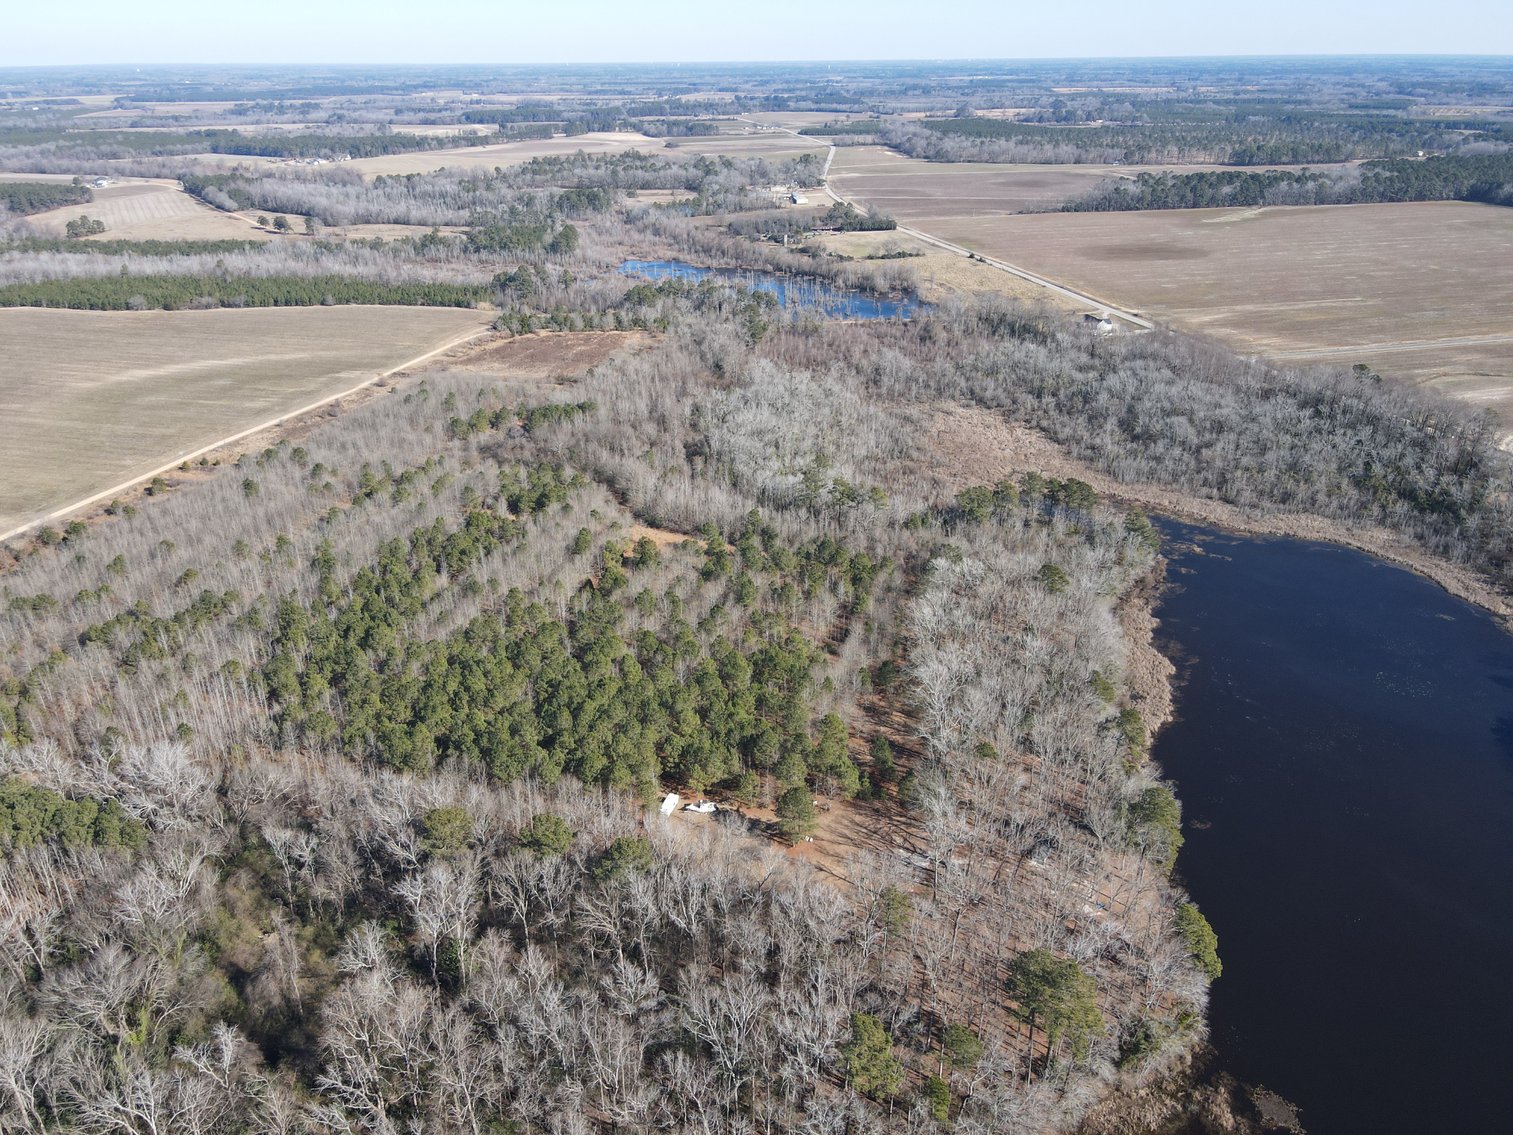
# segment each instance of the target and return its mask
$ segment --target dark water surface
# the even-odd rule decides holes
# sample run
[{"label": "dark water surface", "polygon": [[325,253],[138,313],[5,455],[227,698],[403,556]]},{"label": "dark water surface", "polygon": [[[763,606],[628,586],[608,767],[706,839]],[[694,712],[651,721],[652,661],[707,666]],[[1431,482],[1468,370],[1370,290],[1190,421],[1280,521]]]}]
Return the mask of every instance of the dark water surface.
[{"label": "dark water surface", "polygon": [[1244,538],[1163,522],[1171,588],[1158,606],[1160,644],[1178,665],[1177,720],[1160,734],[1154,753],[1183,800],[1188,834],[1177,871],[1217,930],[1225,971],[1212,990],[1212,1037],[1221,1069],[1297,1103],[1309,1135],[1513,1132],[1513,640],[1489,616],[1415,575],[1350,550],[1304,541]]},{"label": "dark water surface", "polygon": [[878,296],[855,289],[838,288],[812,278],[743,269],[718,269],[698,266],[677,260],[627,260],[619,266],[622,273],[657,280],[672,278],[694,281],[713,278],[725,283],[773,295],[780,307],[794,306],[841,318],[860,319],[911,318],[922,306],[914,296],[893,297]]}]

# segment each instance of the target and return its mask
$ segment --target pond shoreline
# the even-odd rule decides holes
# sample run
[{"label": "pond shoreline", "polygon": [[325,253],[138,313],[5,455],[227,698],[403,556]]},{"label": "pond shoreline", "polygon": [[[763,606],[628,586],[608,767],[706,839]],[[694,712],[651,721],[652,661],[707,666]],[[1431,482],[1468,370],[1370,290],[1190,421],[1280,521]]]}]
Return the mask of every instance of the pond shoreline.
[{"label": "pond shoreline", "polygon": [[[1430,980],[1427,960],[1453,946],[1477,957],[1508,936],[1506,913],[1477,899],[1492,876],[1464,865],[1504,863],[1513,846],[1507,836],[1508,756],[1513,755],[1513,651],[1505,618],[1489,618],[1434,591],[1473,602],[1422,566],[1312,529],[1300,535],[1258,523],[1249,533],[1176,521],[1162,523],[1165,563],[1127,596],[1119,612],[1130,660],[1129,689],[1152,707],[1153,766],[1183,801],[1188,841],[1177,872],[1214,924],[1227,965],[1207,1014],[1212,1036],[1143,1081],[1120,1085],[1089,1116],[1082,1135],[1197,1135],[1218,1132],[1389,1130],[1387,1115],[1424,1116],[1464,1067],[1468,1085],[1446,1114],[1474,1122],[1495,1095],[1484,1045],[1414,1066],[1425,1087],[1397,1064],[1410,1043],[1391,1011],[1390,991],[1406,967]],[[1157,727],[1158,696],[1141,690],[1153,653],[1165,663],[1174,712]],[[1452,969],[1432,977],[1446,1006],[1467,1003],[1468,990]],[[1360,1062],[1331,1071],[1322,1053],[1356,1043]],[[1477,1018],[1460,1012],[1450,1031],[1474,1038]],[[1313,973],[1288,960],[1309,949],[1321,963]],[[1302,1117],[1281,1095],[1264,1090],[1274,1085],[1303,1104]],[[1375,949],[1390,928],[1393,950]],[[1437,773],[1426,781],[1420,771],[1427,760]]]}]

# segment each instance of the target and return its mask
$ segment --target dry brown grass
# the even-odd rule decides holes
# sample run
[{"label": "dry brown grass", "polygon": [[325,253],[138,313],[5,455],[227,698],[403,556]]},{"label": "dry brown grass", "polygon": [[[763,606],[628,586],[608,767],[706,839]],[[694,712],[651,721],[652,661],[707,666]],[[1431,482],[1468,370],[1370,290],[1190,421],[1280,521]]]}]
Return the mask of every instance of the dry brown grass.
[{"label": "dry brown grass", "polygon": [[0,533],[150,472],[226,437],[340,393],[486,326],[485,313],[452,309],[353,307],[181,312],[84,312],[36,309],[0,309],[0,341],[6,345],[7,365],[0,372],[0,421],[6,422],[6,444],[0,447]]},{"label": "dry brown grass", "polygon": [[604,132],[538,140],[525,140],[472,147],[462,147],[358,159],[342,164],[342,168],[359,170],[365,177],[430,172],[443,168],[457,169],[506,167],[523,163],[537,157],[570,155],[580,151],[591,154],[616,154],[633,149],[656,150],[661,148],[663,141],[632,132]]},{"label": "dry brown grass", "polygon": [[[938,235],[935,225],[952,219],[1000,217],[1033,211],[1053,209],[1111,179],[1131,178],[1142,172],[1193,172],[1223,168],[1210,165],[1181,166],[951,163],[933,163],[911,158],[879,146],[839,147],[831,167],[831,186],[843,196],[875,205],[904,223]],[[1328,169],[1337,167],[1322,165],[1309,168]]]},{"label": "dry brown grass", "polygon": [[930,303],[939,303],[953,298],[966,299],[976,296],[1001,296],[1029,302],[1041,302],[1070,311],[1081,310],[1081,306],[1047,291],[1038,285],[985,264],[939,248],[904,233],[888,232],[829,233],[816,241],[828,250],[859,259],[897,250],[921,254],[897,261],[915,273],[921,298]]},{"label": "dry brown grass", "polygon": [[[1367,365],[1389,377],[1432,386],[1499,415],[1505,446],[1513,445],[1513,277],[1513,210],[1452,202],[1353,206],[1188,210],[1124,213],[1015,215],[1024,209],[1050,206],[1110,175],[1129,175],[1144,167],[955,165],[923,163],[874,146],[838,150],[831,174],[835,191],[862,204],[875,204],[909,226],[1183,329],[1211,335],[1238,350],[1294,364]],[[939,293],[1005,289],[977,287],[981,267],[956,268],[922,259],[910,263],[937,274]]]},{"label": "dry brown grass", "polygon": [[240,217],[221,212],[185,193],[174,181],[151,179],[126,179],[105,187],[93,189],[94,200],[87,204],[68,206],[28,217],[31,226],[49,235],[62,236],[69,221],[86,214],[105,223],[107,228],[100,240],[171,240],[258,239],[272,237]]},{"label": "dry brown grass", "polygon": [[634,351],[648,343],[652,337],[643,332],[584,331],[563,333],[548,332],[484,342],[459,353],[449,365],[450,370],[475,371],[493,376],[536,381],[558,382],[577,377],[624,351]]},{"label": "dry brown grass", "polygon": [[1250,210],[1191,210],[1112,214],[1067,214],[942,221],[929,231],[1183,328],[1211,335],[1238,349],[1291,363],[1368,364],[1386,376],[1437,386],[1503,412],[1505,427],[1513,429],[1513,285],[1513,209],[1447,202]]},{"label": "dry brown grass", "polygon": [[807,154],[824,154],[827,145],[820,139],[806,140],[787,133],[764,130],[744,124],[725,124],[725,131],[715,135],[668,139],[657,144],[668,152],[686,156],[711,156],[756,157],[772,161],[781,161]]}]

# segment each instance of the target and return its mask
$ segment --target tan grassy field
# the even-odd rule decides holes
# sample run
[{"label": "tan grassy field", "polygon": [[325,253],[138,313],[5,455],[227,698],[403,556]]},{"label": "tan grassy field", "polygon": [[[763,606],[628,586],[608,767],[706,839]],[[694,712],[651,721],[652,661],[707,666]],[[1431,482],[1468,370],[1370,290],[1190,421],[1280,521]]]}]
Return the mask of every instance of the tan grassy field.
[{"label": "tan grassy field", "polygon": [[341,393],[487,327],[488,314],[451,308],[352,307],[133,313],[26,309],[0,309],[0,347],[8,363],[0,372],[0,421],[5,422],[6,445],[0,446],[0,534],[151,472],[216,442]]},{"label": "tan grassy field", "polygon": [[164,240],[185,239],[258,239],[267,235],[237,217],[219,211],[197,200],[177,187],[177,182],[165,180],[129,179],[93,191],[95,200],[89,204],[67,206],[31,216],[27,222],[48,235],[63,236],[67,222],[85,214],[104,222],[108,228],[98,239]]},{"label": "tan grassy field", "polygon": [[365,176],[426,173],[442,168],[463,169],[478,167],[487,168],[519,164],[536,157],[570,155],[580,150],[592,154],[619,153],[632,149],[657,150],[663,145],[661,140],[630,132],[604,132],[538,140],[530,140],[357,159],[343,164],[341,168],[358,170]]},{"label": "tan grassy field", "polygon": [[740,128],[738,123],[735,129],[717,135],[667,139],[666,151],[686,156],[705,156],[758,157],[773,161],[782,161],[808,153],[824,154],[826,147],[822,140],[815,139],[813,143],[786,133],[760,130],[755,127]]},{"label": "tan grassy field", "polygon": [[1090,190],[1106,179],[1138,173],[1138,167],[1091,165],[1008,165],[973,163],[929,163],[877,146],[838,147],[830,172],[830,184],[841,196],[873,204],[904,222],[934,232],[927,222],[942,216],[999,216],[1052,207]]},{"label": "tan grassy field", "polygon": [[931,221],[927,231],[1184,328],[1212,335],[1241,350],[1288,362],[1366,363],[1384,375],[1433,385],[1496,409],[1509,431],[1513,427],[1513,209],[1446,202],[1349,206],[950,218]]},{"label": "tan grassy field", "polygon": [[892,232],[829,233],[816,241],[826,249],[859,259],[893,251],[921,253],[903,260],[883,262],[903,264],[916,274],[920,297],[930,304],[982,295],[1001,296],[1031,302],[1044,302],[1052,307],[1070,311],[1081,309],[1070,301],[1056,295],[1035,284],[987,265],[938,248],[907,234]]},{"label": "tan grassy field", "polygon": [[[1179,166],[951,163],[928,163],[879,146],[838,147],[830,172],[831,185],[839,195],[875,205],[903,222],[933,233],[930,223],[943,217],[1008,215],[1057,208],[1066,201],[1089,192],[1108,179],[1131,178],[1142,172],[1195,172],[1223,168],[1210,165]],[[1319,165],[1308,168],[1324,170],[1339,166]]]},{"label": "tan grassy field", "polygon": [[499,133],[499,126],[493,123],[475,124],[418,124],[393,124],[391,128],[394,134],[407,134],[426,137],[439,136],[443,137],[460,134],[479,136]]},{"label": "tan grassy field", "polygon": [[67,174],[0,172],[0,182],[25,182],[58,183],[67,184],[73,180],[74,175]]}]

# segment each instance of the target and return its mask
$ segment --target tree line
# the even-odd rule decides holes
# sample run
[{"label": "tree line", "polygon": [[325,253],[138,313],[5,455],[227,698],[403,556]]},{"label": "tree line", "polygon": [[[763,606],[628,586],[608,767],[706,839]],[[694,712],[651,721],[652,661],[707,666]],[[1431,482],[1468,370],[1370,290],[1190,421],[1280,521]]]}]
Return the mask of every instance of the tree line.
[{"label": "tree line", "polygon": [[1355,169],[1338,171],[1272,170],[1261,172],[1229,170],[1182,173],[1140,173],[1131,181],[1112,182],[1062,206],[1063,211],[1076,212],[1241,206],[1349,204],[1449,200],[1513,205],[1513,152],[1488,154],[1434,155],[1421,160],[1399,159],[1368,162]]},{"label": "tree line", "polygon": [[922,120],[886,119],[881,140],[911,156],[936,161],[1164,164],[1211,162],[1240,166],[1313,164],[1412,156],[1419,150],[1457,149],[1474,141],[1499,141],[1501,128],[1489,122],[1469,136],[1443,123],[1388,115],[1332,113],[1283,104],[1231,116],[1213,108],[1198,121],[1165,121],[1063,126],[976,116]]},{"label": "tree line", "polygon": [[0,208],[18,215],[30,215],[69,205],[93,202],[94,196],[89,186],[49,182],[0,181]]},{"label": "tree line", "polygon": [[230,279],[217,277],[165,275],[123,276],[116,275],[0,285],[0,307],[47,307],[92,310],[174,310],[217,307],[324,306],[354,304],[417,306],[474,307],[490,299],[487,287],[442,283],[386,283],[347,276],[246,276]]}]

